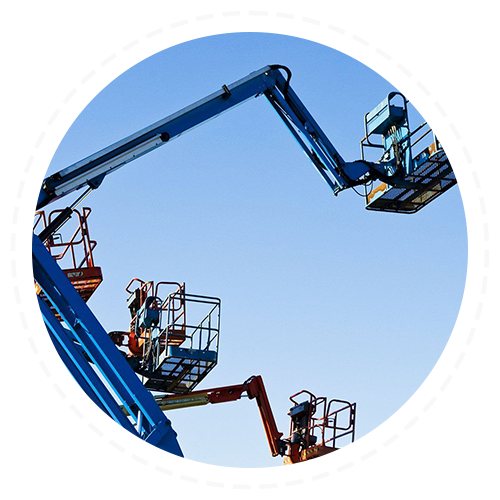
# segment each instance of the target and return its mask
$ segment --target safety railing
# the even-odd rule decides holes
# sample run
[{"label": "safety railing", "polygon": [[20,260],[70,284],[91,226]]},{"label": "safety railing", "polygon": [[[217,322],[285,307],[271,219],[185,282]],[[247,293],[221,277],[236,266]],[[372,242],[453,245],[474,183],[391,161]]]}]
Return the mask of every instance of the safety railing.
[{"label": "safety railing", "polygon": [[166,340],[168,345],[181,345],[186,338],[186,300],[185,285],[171,282],[159,282],[156,287],[156,296],[160,295],[158,289],[161,288],[176,286],[177,287],[174,291],[169,293],[166,298],[161,304],[160,308],[161,310],[160,325],[165,324],[165,329]]},{"label": "safety railing", "polygon": [[298,428],[293,426],[293,420],[290,429],[290,435],[287,439],[293,442],[295,436],[299,436],[303,441],[304,448],[306,449],[312,446],[326,446],[334,449],[338,449],[338,441],[343,438],[350,439],[350,443],[354,441],[355,435],[356,403],[351,403],[345,400],[335,399],[328,400],[324,397],[317,397],[307,390],[303,390],[289,398],[296,405],[301,404],[296,400],[302,395],[307,395],[309,400],[310,407],[307,425]]},{"label": "safety railing", "polygon": [[[162,281],[155,285],[153,281],[144,281],[138,278],[133,278],[126,287],[126,291],[130,294],[129,301],[129,306],[131,313],[130,331],[128,335],[128,346],[132,353],[142,358],[141,364],[155,370],[168,355],[168,349],[172,346],[181,347],[190,351],[208,351],[217,352],[220,327],[220,299],[202,295],[186,294],[184,283]],[[186,311],[189,303],[191,322],[188,325]],[[123,346],[124,338],[116,342]]]},{"label": "safety railing", "polygon": [[45,211],[41,210],[43,211],[39,211],[35,212],[33,228],[33,232],[39,232],[47,227],[47,220]]},{"label": "safety railing", "polygon": [[[145,297],[150,294],[150,291],[154,288],[154,283],[151,281],[146,282],[138,278],[132,278],[126,287],[125,286],[125,291],[130,294],[131,294],[137,290]],[[137,284],[136,288],[133,288],[134,283],[138,283]]]},{"label": "safety railing", "polygon": [[318,419],[318,423],[322,428],[322,443],[337,449],[338,440],[345,437],[349,438],[353,442],[355,438],[356,403],[350,403],[346,401],[337,399],[331,399],[328,403],[325,415],[322,420]]},{"label": "safety railing", "polygon": [[[178,345],[182,344],[185,339],[186,321],[186,315],[185,284],[171,281],[160,281],[155,285],[153,281],[144,281],[138,278],[133,278],[125,288],[125,291],[131,295],[136,294],[137,301],[130,325],[130,330],[135,333],[135,338],[142,344],[144,340],[161,336],[165,337],[168,336],[170,344]],[[150,327],[141,327],[138,323],[138,315],[143,306],[152,311],[157,311],[157,315],[158,321],[155,323],[153,331]],[[165,294],[165,287],[175,290],[167,294],[163,301],[160,297]]]},{"label": "safety railing", "polygon": [[[153,365],[160,363],[161,358],[167,356],[169,346],[178,345],[190,351],[211,351],[218,352],[220,327],[220,298],[190,294],[186,294],[183,290],[171,294],[165,299],[161,313],[160,328],[158,339],[155,343],[155,361]],[[185,314],[188,303],[191,311],[196,304],[198,312],[203,309],[205,313],[200,320],[196,320],[193,324],[187,324]],[[176,304],[182,301],[184,306],[182,314]],[[179,338],[182,334],[182,342],[179,343]],[[182,298],[178,297],[182,292]]]},{"label": "safety railing", "polygon": [[[465,113],[466,107],[469,103],[469,98],[462,99],[458,99],[458,103],[453,103],[445,96],[442,101],[451,106],[451,111],[445,111],[441,104],[436,97],[444,91],[459,93],[469,93],[469,84],[464,82],[458,82],[450,80],[432,80],[425,85],[429,92],[429,96],[430,113],[424,121],[417,127],[412,130],[410,125],[410,133],[405,139],[410,138],[410,147],[414,147],[420,143],[422,150],[430,144],[421,142],[430,135],[437,150],[438,142],[445,129],[449,135],[450,129],[442,127],[443,123],[451,121],[457,127],[459,123],[468,122],[469,118],[468,113]],[[370,138],[375,132],[368,133],[366,117],[365,115],[365,135],[360,142],[362,160],[368,160],[366,150],[368,148],[384,149],[384,145],[371,142]],[[415,107],[410,108],[410,103],[416,106],[418,102],[417,96],[425,92],[419,90],[406,100],[402,94],[398,94],[404,98],[404,106],[408,109],[409,119],[413,114],[418,115],[415,110]],[[468,132],[463,136],[462,140],[467,141],[469,137]],[[453,100],[457,102],[456,94]]]},{"label": "safety railing", "polygon": [[[76,221],[76,227],[73,232],[68,238],[64,238],[63,233],[56,233],[47,239],[45,245],[55,260],[65,269],[75,269],[95,267],[93,253],[97,243],[89,237],[89,233],[87,220],[91,212],[91,208],[85,207],[80,211],[74,209],[73,214]],[[34,223],[33,227],[34,231],[45,229],[63,210],[54,210],[47,215],[43,210],[35,213]]]}]

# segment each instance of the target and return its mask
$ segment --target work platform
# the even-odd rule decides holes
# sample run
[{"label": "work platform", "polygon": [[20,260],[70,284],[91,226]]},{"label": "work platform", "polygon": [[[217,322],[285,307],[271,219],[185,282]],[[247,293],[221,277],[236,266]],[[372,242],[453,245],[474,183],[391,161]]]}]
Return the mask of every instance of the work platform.
[{"label": "work platform", "polygon": [[[131,319],[129,332],[114,332],[109,334],[118,345],[127,346],[129,351],[128,359],[135,372],[142,376],[145,387],[153,391],[178,394],[186,394],[192,391],[208,374],[217,365],[220,324],[220,298],[185,293],[185,283],[167,282],[160,282],[155,285],[152,281],[144,281],[134,277],[126,288]],[[190,322],[188,324],[186,311],[189,307]]]},{"label": "work platform", "polygon": [[213,350],[206,350],[183,348],[175,346],[168,346],[166,350],[159,356],[155,364],[156,368],[153,372],[149,371],[139,372],[144,374],[147,378],[144,384],[147,388],[153,391],[180,394],[185,394],[192,391],[206,376],[217,365],[217,351]]},{"label": "work platform", "polygon": [[318,445],[302,451],[299,456],[299,461],[295,464],[291,457],[285,457],[283,464],[283,469],[335,469],[348,462],[352,462],[353,456],[352,450],[344,450],[340,448],[332,448],[328,446]]},{"label": "work platform", "polygon": [[[185,394],[192,391],[208,374],[217,365],[220,324],[220,298],[189,294],[185,293],[184,283],[181,288],[170,294],[161,304],[157,332],[151,332],[151,336],[144,344],[144,356],[142,366],[137,372],[145,377],[144,384],[147,388],[154,391],[181,394]],[[194,319],[194,324],[187,324],[185,310],[188,306],[190,310],[190,318]]]},{"label": "work platform", "polygon": [[[400,213],[415,213],[457,184],[456,177],[444,150],[426,121],[411,132],[408,115],[408,102],[404,96],[398,92],[391,92],[379,105],[366,115],[364,120],[365,136],[360,142],[362,161],[375,160],[379,164],[392,165],[381,180],[365,183],[366,210]],[[417,149],[421,152],[414,157],[413,152]],[[382,156],[377,158],[382,150]]]},{"label": "work platform", "polygon": [[328,400],[324,397],[317,397],[307,390],[303,390],[289,398],[294,405],[287,414],[291,417],[290,428],[290,434],[285,440],[289,445],[289,451],[284,459],[284,464],[287,465],[320,457],[338,450],[342,444],[352,443],[355,437],[356,403],[351,403],[345,400],[335,399]]},{"label": "work platform", "polygon": [[[50,236],[44,244],[51,255],[58,263],[73,286],[85,302],[89,300],[103,280],[102,269],[94,264],[93,251],[98,243],[90,238],[88,226],[88,218],[91,212],[91,208],[85,207],[80,211],[74,209],[73,227],[65,228],[65,234],[57,233]],[[34,226],[33,230],[43,231],[63,210],[55,210],[47,214],[43,211],[35,212]],[[35,285],[37,294],[45,301],[59,320],[61,319],[44,293],[39,286]]]},{"label": "work platform", "polygon": [[402,213],[415,213],[457,184],[455,175],[445,152],[439,143],[433,143],[414,159],[415,170],[405,180],[417,183],[423,187],[392,187],[385,183],[381,183],[366,194],[366,210]]}]

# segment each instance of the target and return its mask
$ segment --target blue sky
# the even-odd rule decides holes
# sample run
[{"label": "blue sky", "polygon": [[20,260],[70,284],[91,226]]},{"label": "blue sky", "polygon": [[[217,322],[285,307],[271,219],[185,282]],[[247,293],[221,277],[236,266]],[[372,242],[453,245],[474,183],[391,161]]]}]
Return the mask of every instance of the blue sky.
[{"label": "blue sky", "polygon": [[[357,438],[361,438],[391,416],[420,386],[440,356],[455,323],[463,294],[467,262],[467,239],[464,212],[457,186],[415,216],[366,212],[363,199],[351,191],[334,196],[263,97],[240,106],[109,176],[85,202],[93,209],[90,224],[91,234],[98,242],[95,257],[105,280],[89,304],[107,330],[126,329],[129,319],[124,288],[131,278],[184,281],[188,292],[219,296],[222,300],[222,326],[219,364],[200,388],[240,383],[255,373],[263,376],[280,430],[288,433],[288,396],[300,390],[358,402]],[[347,162],[358,158],[364,114],[374,108],[394,87],[370,69],[333,49],[292,37],[249,33],[213,36],[176,46],[145,60],[116,79],[89,104],[66,134],[52,161],[49,173],[60,169],[266,65],[283,64],[293,71],[292,86]],[[280,466],[281,460],[270,456],[255,401],[244,401],[176,411],[169,414],[186,457],[211,464],[244,467]],[[417,126],[420,116],[412,109],[412,123]],[[66,207],[67,198],[47,208]]]}]

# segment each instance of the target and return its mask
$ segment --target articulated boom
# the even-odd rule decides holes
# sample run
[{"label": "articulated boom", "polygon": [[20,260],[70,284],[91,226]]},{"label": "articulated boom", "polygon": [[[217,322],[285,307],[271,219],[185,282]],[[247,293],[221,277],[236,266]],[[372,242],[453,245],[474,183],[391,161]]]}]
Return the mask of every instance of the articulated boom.
[{"label": "articulated boom", "polygon": [[336,192],[346,187],[353,181],[343,171],[344,161],[288,84],[291,74],[287,68],[283,68],[288,74],[288,80],[283,77],[280,66],[267,66],[230,85],[224,85],[222,89],[116,143],[48,177],[43,183],[38,202],[38,209],[57,199],[83,187],[97,188],[106,175],[147,153],[152,151],[192,129],[253,97],[265,95],[328,183]]},{"label": "articulated boom", "polygon": [[356,403],[335,399],[328,400],[324,397],[317,397],[308,391],[303,390],[289,398],[293,405],[288,414],[291,420],[290,425],[290,433],[288,437],[283,438],[283,433],[279,431],[272,411],[265,387],[261,376],[252,376],[242,384],[202,390],[193,392],[186,395],[171,395],[157,396],[156,400],[161,409],[166,411],[183,408],[236,401],[242,398],[246,392],[249,399],[255,399],[257,404],[270,450],[273,457],[280,456],[284,457],[284,464],[292,464],[323,456],[339,449],[339,443],[344,438],[350,442],[354,441],[356,410]]},{"label": "articulated boom", "polygon": [[[434,184],[442,179],[439,174],[430,179],[410,177],[414,170],[414,160],[411,156],[410,137],[406,101],[402,96],[402,103],[394,105],[392,98],[399,93],[393,93],[366,117],[366,137],[375,134],[382,135],[384,155],[376,162],[363,159],[352,162],[345,161],[299,98],[290,85],[291,73],[288,68],[271,64],[229,85],[224,85],[222,89],[114,144],[50,176],[44,180],[36,208],[40,209],[55,200],[82,188],[96,189],[108,174],[145,154],[154,150],[209,120],[254,97],[265,96],[324,179],[335,193],[360,185],[368,185],[378,179],[390,186],[418,190],[420,195],[430,189],[434,191]],[[442,155],[440,162],[447,162],[447,157]]]}]

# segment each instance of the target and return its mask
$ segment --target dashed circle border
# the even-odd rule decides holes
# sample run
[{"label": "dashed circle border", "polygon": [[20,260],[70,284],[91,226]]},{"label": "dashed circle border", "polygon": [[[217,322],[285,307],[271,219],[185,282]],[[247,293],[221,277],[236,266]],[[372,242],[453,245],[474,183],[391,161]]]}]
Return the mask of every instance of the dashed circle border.
[{"label": "dashed circle border", "polygon": [[[485,243],[482,279],[473,322],[461,351],[453,365],[453,371],[446,376],[437,390],[421,409],[420,413],[425,415],[436,402],[439,396],[449,386],[455,372],[461,365],[476,333],[476,325],[480,321],[484,304],[484,297],[488,288],[489,250],[489,228],[486,203],[482,192],[482,188],[469,151],[462,141],[462,137],[454,124],[449,119],[447,124],[454,137],[462,146],[462,154],[473,178],[483,223],[483,243]],[[342,28],[311,17],[305,17],[286,12],[273,12],[261,10],[240,11],[220,11],[220,17],[228,19],[241,16],[277,18],[283,20],[298,21],[319,27],[331,32],[349,37],[367,50],[371,50],[387,62],[394,64],[403,75],[412,81],[426,98],[432,99],[432,93],[408,69],[388,53],[361,37]],[[274,489],[282,486],[291,487],[304,484],[306,480],[302,478],[284,482],[252,483],[227,483],[216,481],[201,481],[196,477],[178,473],[150,461],[134,453],[129,453],[130,458],[144,466],[153,466],[155,470],[168,476],[173,476],[190,483],[196,483],[213,488],[223,488],[228,487],[236,490],[261,489]],[[29,176],[36,154],[52,126],[64,108],[78,92],[78,87],[74,87],[62,100],[62,105],[53,112],[35,143],[26,163],[23,173],[25,177]],[[208,13],[190,18],[186,18],[169,24],[165,29],[161,27],[144,35],[144,42],[194,22],[208,22],[217,18],[217,13]],[[80,81],[80,86],[84,85],[94,77],[100,69],[109,65],[142,42],[139,37],[122,46],[120,52],[115,52],[103,59],[97,67],[89,71]],[[381,446],[373,448],[359,457],[359,461],[363,462],[373,457],[382,449],[386,448],[398,440],[402,432],[408,431],[418,423],[421,417],[417,414],[412,418],[397,432],[383,442]],[[17,276],[16,259],[17,246],[15,229],[18,222],[20,206],[16,204],[12,210],[11,255],[11,275],[15,283]],[[332,471],[327,471],[308,477],[312,481],[321,480],[340,472],[350,469],[356,465],[356,461],[352,460],[337,467]],[[13,285],[14,297],[19,307],[18,313],[22,328],[28,331],[29,325],[24,312],[19,286]],[[53,388],[60,397],[67,402],[69,408],[81,421],[85,418],[83,413],[74,405],[61,388],[58,383],[54,381]],[[447,119],[449,115],[437,100],[432,103],[443,119]],[[39,351],[33,337],[28,336],[27,340],[35,357],[39,357]],[[105,433],[91,422],[87,422],[88,427],[101,438],[106,439]],[[126,448],[112,439],[107,439],[108,444],[120,452],[127,453]],[[50,379],[52,375],[43,359],[39,359],[38,363],[42,372]],[[21,180],[18,187],[17,199],[22,200],[26,180]]]}]

